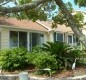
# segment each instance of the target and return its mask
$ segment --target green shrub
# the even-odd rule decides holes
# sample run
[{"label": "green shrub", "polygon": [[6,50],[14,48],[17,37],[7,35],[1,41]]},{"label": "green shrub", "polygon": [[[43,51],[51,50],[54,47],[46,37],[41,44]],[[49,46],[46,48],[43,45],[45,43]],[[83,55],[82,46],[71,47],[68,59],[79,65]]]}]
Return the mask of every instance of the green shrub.
[{"label": "green shrub", "polygon": [[51,53],[51,55],[55,55],[55,57],[57,61],[58,69],[64,69],[71,68],[73,61],[74,63],[75,58],[78,58],[79,56],[80,50],[73,49],[72,47],[65,43],[61,42],[54,42],[56,43],[51,42],[47,42],[45,45],[44,43],[42,49],[45,51],[47,51]]},{"label": "green shrub", "polygon": [[1,65],[3,69],[8,70],[14,70],[21,69],[25,69],[28,64],[27,54],[28,56],[28,54],[26,49],[22,48],[12,48],[14,49],[2,50],[0,52],[0,65]]},{"label": "green shrub", "polygon": [[33,46],[32,53],[39,53],[43,51],[41,47],[39,45],[36,45],[34,48]]},{"label": "green shrub", "polygon": [[81,66],[86,65],[86,50],[82,50],[82,51],[78,60],[78,64],[77,65]]},{"label": "green shrub", "polygon": [[48,53],[41,51],[43,52],[37,53],[33,53],[29,54],[28,59],[30,60],[28,61],[35,65],[37,69],[41,69],[48,68],[54,69],[57,68],[57,64],[54,54],[53,56],[49,54],[46,54]]}]

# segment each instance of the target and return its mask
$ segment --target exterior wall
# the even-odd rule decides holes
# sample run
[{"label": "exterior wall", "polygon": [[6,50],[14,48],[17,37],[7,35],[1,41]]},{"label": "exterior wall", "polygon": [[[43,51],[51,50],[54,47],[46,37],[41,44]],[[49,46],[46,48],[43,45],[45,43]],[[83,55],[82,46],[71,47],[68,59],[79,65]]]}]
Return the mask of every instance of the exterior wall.
[{"label": "exterior wall", "polygon": [[1,49],[9,48],[9,30],[5,28],[2,28],[1,33]]},{"label": "exterior wall", "polygon": [[50,42],[54,42],[53,31],[51,31],[47,33],[47,41]]},{"label": "exterior wall", "polygon": [[48,40],[47,35],[49,33],[44,33],[44,42],[45,44]]},{"label": "exterior wall", "polygon": [[[70,32],[62,33],[64,32],[56,32],[56,34],[59,33],[63,34],[63,42],[65,42],[72,46],[76,46],[77,45],[76,38],[74,40],[74,33]],[[70,35],[72,37],[71,42],[70,44],[68,41],[68,35]],[[57,37],[56,38],[57,40]]]},{"label": "exterior wall", "polygon": [[10,31],[22,31],[27,32],[27,49],[30,50],[30,33],[32,32],[33,33],[37,33],[44,34],[44,43],[46,43],[47,39],[47,32],[34,31],[28,30],[20,29],[6,28],[2,28],[1,31],[1,49],[6,49],[10,48],[10,44],[9,46],[10,42]]},{"label": "exterior wall", "polygon": [[[1,49],[9,48],[10,36],[9,30],[10,31],[22,31],[27,32],[27,49],[30,50],[30,33],[37,33],[44,34],[44,43],[48,42],[46,41],[54,42],[54,37],[53,33],[55,33],[53,31],[47,32],[36,31],[28,30],[20,29],[6,28],[2,28],[1,31]],[[73,33],[67,33],[69,32],[66,33],[58,32],[56,33],[60,33],[64,34],[64,42],[67,42],[68,44],[68,35],[73,35]]]},{"label": "exterior wall", "polygon": [[64,42],[66,42],[67,44],[68,33],[64,33]]}]

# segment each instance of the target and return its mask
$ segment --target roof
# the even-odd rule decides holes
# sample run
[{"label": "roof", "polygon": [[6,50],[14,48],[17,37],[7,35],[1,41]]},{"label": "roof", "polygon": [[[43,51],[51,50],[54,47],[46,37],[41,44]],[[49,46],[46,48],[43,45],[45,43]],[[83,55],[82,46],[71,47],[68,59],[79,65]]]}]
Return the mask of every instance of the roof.
[{"label": "roof", "polygon": [[73,33],[72,29],[69,27],[65,27],[67,26],[58,24],[57,27],[58,28],[54,28],[52,29],[51,25],[52,27],[52,22],[50,21],[36,21],[42,25],[46,25],[45,26],[47,29],[56,31],[61,32],[65,32],[63,33],[68,32],[72,32]]},{"label": "roof", "polygon": [[43,31],[47,32],[47,29],[43,27],[43,26],[38,24],[38,23],[27,20],[19,20],[15,18],[10,18],[4,17],[0,17],[0,25],[7,25],[4,27],[17,28],[30,30]]},{"label": "roof", "polygon": [[33,22],[29,20],[19,20],[15,18],[1,17],[0,18],[0,25],[4,25],[4,27],[16,28],[23,29],[31,30],[42,31],[46,32],[54,30],[53,31],[61,32],[65,33],[66,32],[72,32],[73,33],[70,27],[66,27],[65,25],[59,25],[58,23],[57,28],[53,28],[53,30],[51,26],[52,26],[52,22],[48,21],[40,21],[38,20],[37,22]]}]

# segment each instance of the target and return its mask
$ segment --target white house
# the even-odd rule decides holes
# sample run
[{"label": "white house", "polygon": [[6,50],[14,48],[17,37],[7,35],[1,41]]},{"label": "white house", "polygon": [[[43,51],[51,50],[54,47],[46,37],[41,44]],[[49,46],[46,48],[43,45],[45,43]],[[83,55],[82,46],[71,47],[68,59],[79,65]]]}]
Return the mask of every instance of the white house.
[{"label": "white house", "polygon": [[0,18],[0,48],[3,49],[7,48],[20,47],[24,47],[28,49],[28,50],[32,50],[32,46],[33,47],[37,45],[40,45],[41,47],[42,43],[46,43],[46,41],[52,41],[50,42],[59,41],[66,42],[72,45],[76,45],[77,44],[77,40],[75,36],[74,35],[74,34],[70,28],[65,26],[66,25],[57,25],[57,28],[53,29],[51,27],[52,23],[47,21],[46,22],[42,21],[32,22],[33,21],[23,20],[19,20],[15,18],[1,17]]}]

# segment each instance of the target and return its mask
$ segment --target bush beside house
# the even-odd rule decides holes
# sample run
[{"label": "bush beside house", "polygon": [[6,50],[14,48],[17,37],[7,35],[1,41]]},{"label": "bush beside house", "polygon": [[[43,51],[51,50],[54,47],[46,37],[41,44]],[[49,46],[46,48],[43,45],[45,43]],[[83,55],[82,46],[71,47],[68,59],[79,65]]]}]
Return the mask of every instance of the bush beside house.
[{"label": "bush beside house", "polygon": [[58,43],[58,42],[55,43],[49,42],[45,44],[44,45],[42,49],[41,50],[38,46],[38,49],[36,46],[35,50],[31,51],[33,52],[28,52],[26,49],[22,48],[16,48],[5,50],[1,50],[0,53],[0,64],[4,70],[20,70],[25,69],[30,66],[30,64],[34,65],[36,69],[51,68],[51,69],[56,71],[60,69],[70,69],[73,63],[75,58],[79,58],[81,54],[81,52],[82,51],[78,50],[72,48],[68,45],[62,42]]}]

